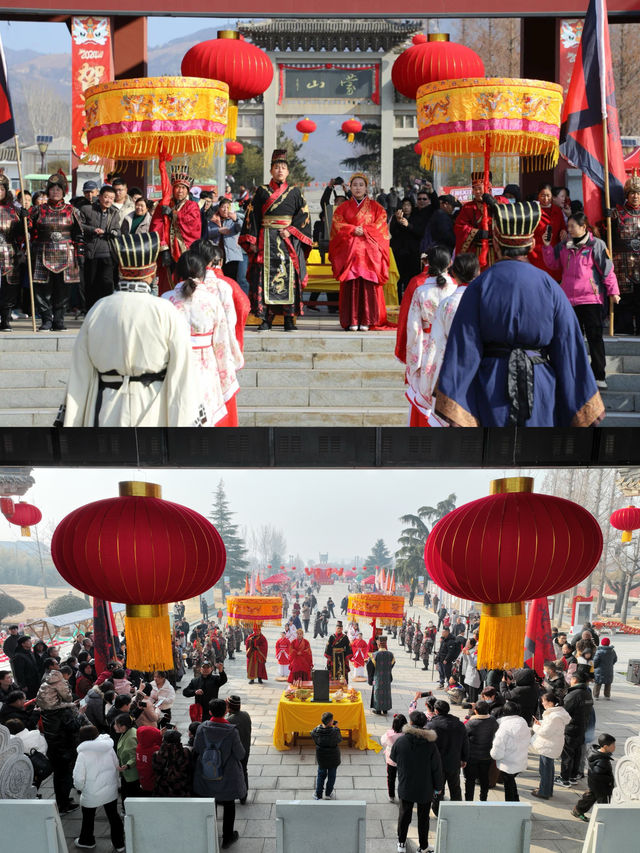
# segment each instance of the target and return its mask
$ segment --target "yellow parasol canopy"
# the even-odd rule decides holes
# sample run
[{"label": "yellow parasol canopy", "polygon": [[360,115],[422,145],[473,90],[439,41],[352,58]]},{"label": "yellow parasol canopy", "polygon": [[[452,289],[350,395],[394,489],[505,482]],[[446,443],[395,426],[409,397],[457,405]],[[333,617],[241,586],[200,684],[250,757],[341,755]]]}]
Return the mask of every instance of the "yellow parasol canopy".
[{"label": "yellow parasol canopy", "polygon": [[265,622],[280,623],[282,619],[282,598],[277,596],[238,595],[240,596],[228,596],[226,600],[229,624],[234,625],[240,624],[250,626]]},{"label": "yellow parasol canopy", "polygon": [[373,619],[378,626],[385,626],[400,625],[403,619],[404,607],[404,597],[378,593],[349,594],[347,614],[357,617],[364,617]]},{"label": "yellow parasol canopy", "polygon": [[538,80],[502,78],[466,78],[439,81],[421,86],[417,92],[417,116],[420,146],[422,151],[421,164],[426,168],[430,167],[433,156],[457,157],[475,154],[519,155],[528,159],[530,168],[547,169],[556,165],[559,154],[559,137],[563,94],[562,85]]},{"label": "yellow parasol canopy", "polygon": [[85,101],[87,124],[88,152],[103,158],[118,160],[143,160],[202,152],[223,141],[226,132],[229,100],[228,84],[215,80],[187,77],[157,77],[119,80],[94,86],[86,90]]}]

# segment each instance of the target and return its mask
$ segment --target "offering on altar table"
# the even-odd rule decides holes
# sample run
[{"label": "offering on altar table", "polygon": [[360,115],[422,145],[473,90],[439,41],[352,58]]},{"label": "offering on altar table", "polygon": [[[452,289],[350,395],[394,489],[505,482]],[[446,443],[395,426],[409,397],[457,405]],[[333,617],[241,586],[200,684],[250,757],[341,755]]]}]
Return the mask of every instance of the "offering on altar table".
[{"label": "offering on altar table", "polygon": [[345,697],[343,691],[340,689],[335,692],[332,697],[333,702],[334,701],[342,701]]},{"label": "offering on altar table", "polygon": [[303,702],[309,699],[313,695],[312,691],[306,689],[300,688],[295,691],[295,697]]},{"label": "offering on altar table", "polygon": [[359,701],[360,697],[360,692],[355,688],[351,688],[348,693],[347,697],[351,702],[355,702]]}]

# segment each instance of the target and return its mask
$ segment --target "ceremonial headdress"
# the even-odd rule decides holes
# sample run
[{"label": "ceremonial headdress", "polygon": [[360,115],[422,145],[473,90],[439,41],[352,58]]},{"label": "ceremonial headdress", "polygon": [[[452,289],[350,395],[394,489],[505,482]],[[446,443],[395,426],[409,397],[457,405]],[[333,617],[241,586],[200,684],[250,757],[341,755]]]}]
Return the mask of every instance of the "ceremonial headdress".
[{"label": "ceremonial headdress", "polygon": [[277,163],[283,163],[288,166],[288,158],[286,149],[276,149],[272,152],[271,161],[271,167]]},{"label": "ceremonial headdress", "polygon": [[351,175],[351,176],[349,180],[349,184],[351,184],[353,180],[357,178],[361,178],[365,183],[368,188],[369,184],[369,181],[367,177],[364,173],[360,172],[356,172]]},{"label": "ceremonial headdress", "polygon": [[538,201],[532,202],[518,202],[511,204],[496,204],[493,209],[493,232],[499,245],[505,247],[524,247],[533,243],[533,235],[541,217],[541,208]]},{"label": "ceremonial headdress", "polygon": [[[484,182],[484,171],[475,171],[470,173],[471,183]],[[493,178],[492,172],[490,170],[489,175],[489,182],[492,182]]]},{"label": "ceremonial headdress", "polygon": [[631,192],[640,192],[640,176],[634,175],[625,182],[624,191],[625,197]]},{"label": "ceremonial headdress", "polygon": [[48,193],[51,188],[57,186],[61,188],[64,194],[66,194],[68,187],[68,183],[64,173],[58,172],[49,177],[46,186],[46,192]]},{"label": "ceremonial headdress", "polygon": [[343,626],[343,625],[342,621],[338,620],[336,623],[336,627],[338,627],[342,628]]},{"label": "ceremonial headdress", "polygon": [[118,259],[121,279],[128,281],[143,279],[155,272],[160,245],[160,235],[155,232],[146,233],[121,235],[115,242],[115,249]]},{"label": "ceremonial headdress", "polygon": [[171,180],[172,186],[183,185],[188,189],[190,189],[193,183],[193,179],[189,175],[189,166],[184,164],[171,167]]}]

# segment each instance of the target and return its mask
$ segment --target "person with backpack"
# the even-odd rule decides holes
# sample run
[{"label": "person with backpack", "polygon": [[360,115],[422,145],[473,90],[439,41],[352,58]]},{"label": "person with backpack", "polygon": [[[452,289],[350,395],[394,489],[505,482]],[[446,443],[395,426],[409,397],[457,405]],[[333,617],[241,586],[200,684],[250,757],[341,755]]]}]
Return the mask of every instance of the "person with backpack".
[{"label": "person with backpack", "polygon": [[193,782],[194,795],[202,797],[213,798],[223,807],[222,849],[226,849],[238,840],[240,834],[234,829],[235,817],[235,800],[245,798],[247,791],[242,765],[245,754],[237,727],[229,723],[225,718],[227,706],[223,699],[215,699],[210,704],[211,719],[200,725],[194,738],[193,753],[195,763]]}]

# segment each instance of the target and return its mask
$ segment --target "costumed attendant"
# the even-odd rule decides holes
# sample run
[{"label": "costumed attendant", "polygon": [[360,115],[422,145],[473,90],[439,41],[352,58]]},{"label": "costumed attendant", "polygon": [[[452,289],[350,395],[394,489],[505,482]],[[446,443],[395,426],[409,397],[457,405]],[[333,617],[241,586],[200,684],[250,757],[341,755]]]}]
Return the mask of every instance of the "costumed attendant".
[{"label": "costumed attendant", "polygon": [[540,221],[534,232],[534,244],[529,255],[529,262],[535,266],[548,272],[556,281],[560,281],[559,269],[555,266],[549,266],[543,251],[545,245],[555,246],[567,237],[564,215],[560,207],[553,203],[552,186],[546,182],[539,186],[537,199],[540,205],[541,213]]},{"label": "costumed attendant", "polygon": [[451,262],[451,255],[445,247],[435,246],[426,251],[429,274],[424,283],[415,289],[407,317],[406,370],[407,398],[411,405],[410,426],[428,426],[428,418],[431,413],[432,403],[425,387],[429,380],[428,368],[430,372],[433,366],[425,361],[429,344],[434,316],[440,303],[456,291],[456,284],[448,272]]},{"label": "costumed attendant", "polygon": [[290,650],[289,669],[290,670],[288,680],[291,683],[298,680],[307,681],[311,680],[311,673],[313,666],[312,652],[309,641],[305,639],[303,629],[298,629],[296,639],[291,642]]},{"label": "costumed attendant", "polygon": [[24,229],[20,227],[20,220],[27,217],[27,212],[25,208],[15,206],[8,179],[3,173],[0,177],[0,331],[11,331],[11,322],[12,309],[19,305],[20,291],[20,275],[19,266],[16,262],[16,253],[24,236]]},{"label": "costumed attendant", "polygon": [[606,361],[603,337],[603,311],[606,311],[603,294],[612,297],[616,305],[620,300],[619,289],[612,261],[608,258],[606,243],[593,235],[586,215],[581,212],[569,217],[567,227],[569,238],[554,247],[545,235],[543,252],[546,265],[549,269],[562,272],[560,285],[573,307],[579,323],[587,339],[591,360],[591,364],[598,388],[606,389]]},{"label": "costumed attendant", "polygon": [[495,205],[493,220],[493,245],[500,262],[487,270],[468,286],[453,320],[439,377],[435,413],[452,424],[460,426],[588,426],[597,424],[604,416],[605,410],[588,361],[578,321],[565,295],[550,275],[526,262],[540,214],[538,202]]},{"label": "costumed attendant", "polygon": [[266,662],[268,651],[268,643],[266,637],[262,634],[260,625],[256,624],[253,631],[245,640],[245,644],[247,659],[247,674],[250,684],[253,684],[256,678],[261,685],[267,679]]},{"label": "costumed attendant", "polygon": [[202,226],[200,210],[198,203],[189,199],[189,192],[193,182],[186,166],[172,167],[172,199],[169,205],[157,204],[151,219],[150,229],[160,235],[162,243],[158,265],[158,286],[160,295],[172,289],[172,271],[181,255],[197,240],[201,237]]},{"label": "costumed attendant", "polygon": [[34,250],[34,265],[33,272],[35,308],[41,322],[39,331],[65,331],[64,318],[71,291],[71,285],[80,281],[79,267],[84,263],[84,240],[79,214],[76,208],[63,200],[69,186],[63,173],[56,173],[48,179],[46,187],[47,200],[42,204],[31,208],[29,212],[29,228]]},{"label": "costumed attendant", "polygon": [[384,321],[379,310],[380,298],[377,292],[387,282],[389,271],[389,234],[386,211],[381,205],[367,197],[368,180],[363,173],[355,173],[350,180],[351,198],[340,205],[333,214],[329,247],[329,253],[334,277],[340,282],[339,310],[341,328],[351,331],[366,331]]},{"label": "costumed attendant", "polygon": [[354,668],[354,681],[367,681],[366,677],[365,666],[368,655],[368,644],[363,638],[361,632],[358,632],[355,638],[351,644],[351,647],[353,652],[352,661]]},{"label": "costumed attendant", "polygon": [[612,220],[613,230],[613,261],[622,299],[615,309],[615,333],[620,334],[640,334],[640,176],[635,175],[626,181],[624,187],[625,201],[624,205],[616,207]]},{"label": "costumed attendant", "polygon": [[291,644],[286,628],[281,633],[280,638],[276,641],[275,652],[276,659],[278,666],[278,673],[275,681],[287,681],[289,677],[289,655]]},{"label": "costumed attendant", "polygon": [[479,258],[482,250],[483,240],[488,238],[489,248],[487,266],[491,266],[496,259],[491,239],[493,210],[492,203],[509,201],[503,196],[491,197],[492,184],[492,172],[489,173],[489,186],[488,193],[489,211],[488,230],[484,231],[481,226],[484,213],[484,172],[471,172],[471,184],[472,200],[463,205],[454,223],[454,231],[456,239],[456,254],[467,252],[472,252]]},{"label": "costumed attendant", "polygon": [[[203,426],[215,426],[226,414],[223,385],[234,394],[238,389],[232,362],[222,357],[228,350],[229,335],[226,318],[219,300],[205,289],[203,282],[206,267],[201,257],[188,251],[181,256],[176,266],[175,274],[179,282],[174,289],[162,295],[180,312],[190,331],[192,359],[200,379],[201,397],[204,405]],[[203,611],[203,619],[207,620],[208,614]],[[222,370],[220,366],[221,358],[224,364]]]},{"label": "costumed attendant", "polygon": [[378,640],[379,650],[371,654],[370,659],[374,667],[373,684],[371,699],[371,706],[376,714],[386,715],[392,706],[391,688],[392,676],[392,669],[395,664],[395,659],[393,655],[387,648],[387,636],[380,636]]},{"label": "costumed attendant", "polygon": [[289,172],[286,149],[277,149],[272,152],[270,182],[257,188],[248,207],[238,243],[250,255],[247,275],[252,313],[262,321],[257,331],[269,331],[276,313],[284,315],[284,331],[295,331],[294,317],[302,314],[302,291],[307,283],[306,258],[312,246],[311,221],[307,204],[299,188],[286,184]]},{"label": "costumed attendant", "polygon": [[349,667],[349,661],[352,656],[352,651],[351,646],[347,637],[343,632],[343,625],[342,621],[337,621],[334,635],[330,636],[325,649],[325,656],[327,660],[327,669],[329,670],[331,679],[337,681],[343,678],[348,681]]},{"label": "costumed attendant", "polygon": [[411,420],[410,425],[421,425],[414,423],[414,416],[419,419],[426,417],[424,412],[428,410],[427,425],[433,427],[448,426],[447,422],[433,414],[434,394],[446,347],[449,331],[459,304],[468,284],[480,274],[480,267],[477,255],[470,253],[463,253],[457,256],[448,272],[458,286],[454,292],[442,300],[436,310],[424,352],[419,379],[419,404],[412,400]]},{"label": "costumed attendant", "polygon": [[100,300],[90,309],[79,331],[73,351],[65,404],[58,418],[64,420],[64,426],[144,426],[163,427],[192,426],[197,423],[201,406],[199,379],[191,355],[189,332],[182,318],[168,301],[151,296],[151,283],[155,276],[160,241],[157,234],[124,235],[113,242],[119,265],[119,281],[113,294]]}]

